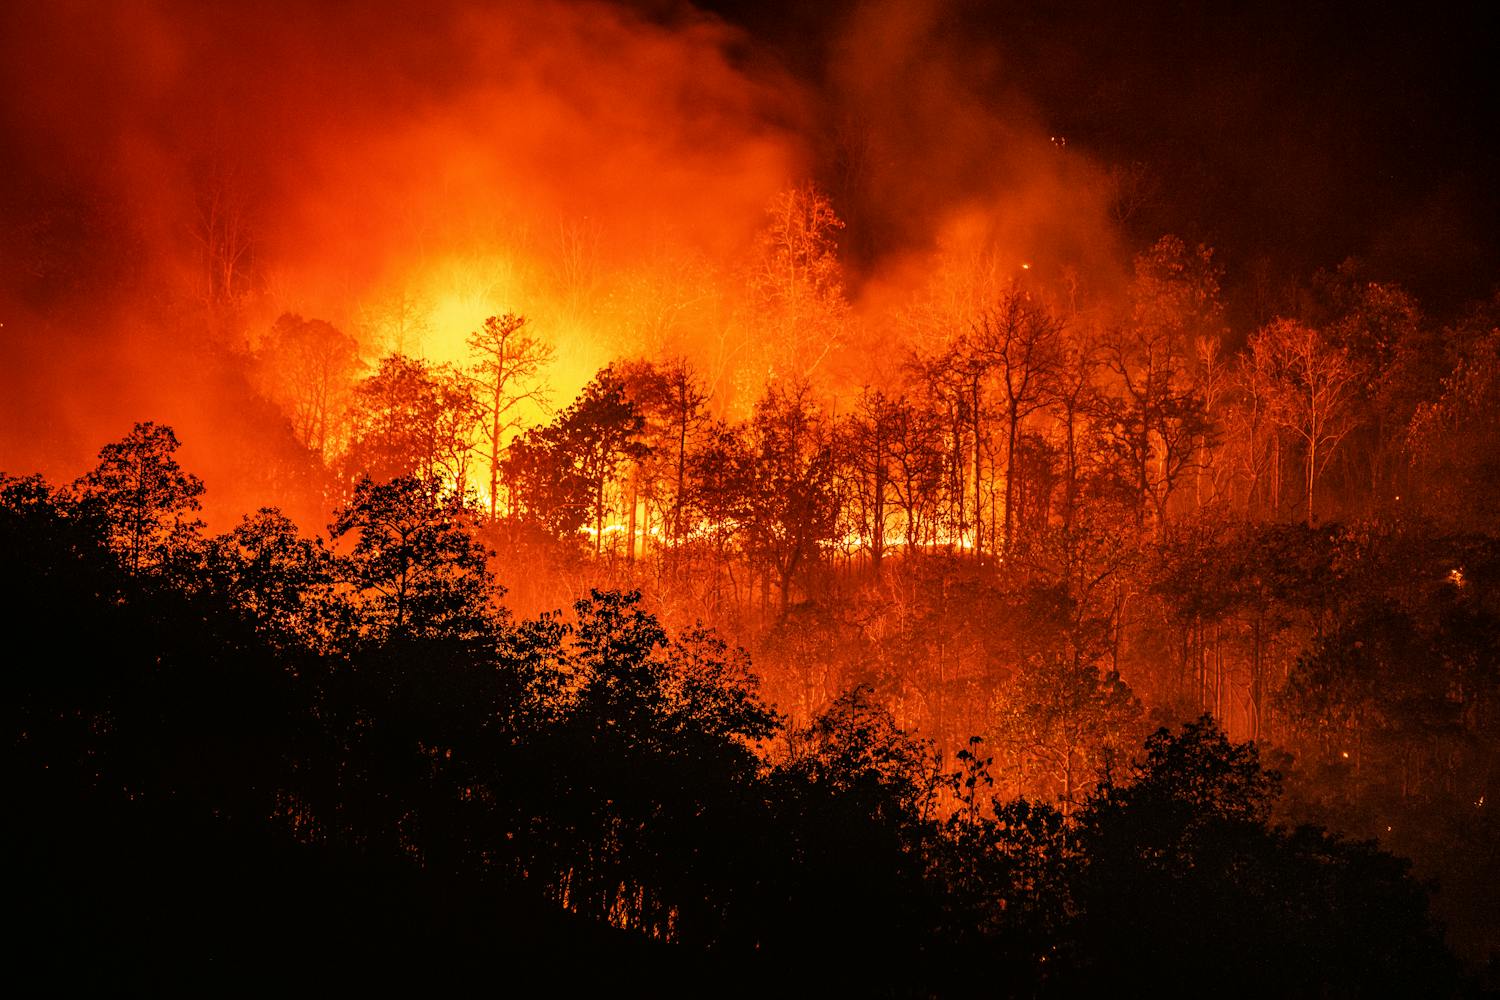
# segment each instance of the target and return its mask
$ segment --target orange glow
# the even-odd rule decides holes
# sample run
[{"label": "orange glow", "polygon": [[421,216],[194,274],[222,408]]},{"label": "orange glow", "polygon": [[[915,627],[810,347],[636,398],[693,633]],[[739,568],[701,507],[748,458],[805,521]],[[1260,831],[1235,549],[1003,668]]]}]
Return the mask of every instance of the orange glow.
[{"label": "orange glow", "polygon": [[[324,320],[358,339],[367,364],[393,349],[441,363],[463,361],[465,336],[491,314],[520,312],[557,351],[548,379],[563,402],[607,360],[634,353],[686,356],[707,377],[715,410],[744,413],[757,391],[766,340],[808,335],[768,321],[749,288],[773,196],[827,172],[815,94],[765,61],[740,58],[740,32],[695,11],[651,21],[624,8],[528,0],[483,13],[461,4],[362,6],[334,25],[316,6],[211,8],[185,3],[101,8],[37,7],[2,56],[31,77],[7,99],[19,124],[14,148],[46,156],[46,175],[74,175],[120,212],[121,248],[142,277],[59,338],[43,353],[14,366],[65,389],[38,419],[63,433],[43,449],[24,435],[0,440],[1,463],[75,474],[124,421],[148,413],[179,428],[190,461],[210,483],[210,523],[221,523],[267,499],[244,475],[242,409],[206,369],[184,378],[183,343],[253,349],[282,312]],[[854,58],[836,57],[829,101],[861,116],[869,167],[863,187],[833,204],[853,227],[893,237],[861,262],[845,259],[842,289],[852,308],[833,342],[794,349],[822,358],[816,373],[835,392],[888,374],[892,331],[928,291],[935,258],[1014,255],[1005,248],[1026,245],[1034,263],[1067,259],[1109,285],[1122,268],[1106,210],[1106,175],[1078,155],[1061,158],[1024,104],[991,109],[953,80],[933,12],[924,6],[874,4],[842,25]],[[9,52],[16,43],[50,55],[40,62]],[[7,309],[8,330],[33,318]]]}]

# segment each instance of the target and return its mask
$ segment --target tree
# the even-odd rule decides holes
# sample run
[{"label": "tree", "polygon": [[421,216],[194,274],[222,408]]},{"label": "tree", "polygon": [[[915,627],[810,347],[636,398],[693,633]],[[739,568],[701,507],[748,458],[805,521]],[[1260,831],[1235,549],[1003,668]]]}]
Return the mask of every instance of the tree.
[{"label": "tree", "polygon": [[1406,446],[1410,463],[1418,473],[1419,494],[1430,509],[1452,523],[1483,531],[1500,521],[1500,434],[1495,417],[1500,410],[1500,329],[1493,329],[1472,345],[1443,383],[1440,394],[1417,407],[1408,427]]},{"label": "tree", "polygon": [[1105,427],[1117,461],[1138,498],[1137,526],[1144,528],[1147,514],[1151,512],[1157,532],[1165,527],[1172,496],[1189,472],[1201,468],[1200,455],[1211,447],[1214,428],[1208,414],[1208,403],[1192,371],[1202,355],[1199,345],[1219,339],[1224,331],[1219,293],[1220,268],[1213,261],[1213,250],[1201,245],[1192,250],[1175,236],[1165,236],[1135,260],[1128,319],[1110,334],[1106,347],[1106,366],[1115,374],[1115,392],[1104,400]]},{"label": "tree", "polygon": [[[1015,526],[1017,449],[1021,424],[1048,400],[1061,360],[1061,323],[1028,296],[1014,288],[978,320],[973,332],[974,350],[984,358],[996,376],[1004,411],[1006,439],[1005,452],[1004,532],[1001,551],[1009,555],[1014,545]],[[976,441],[976,525],[980,520],[977,491],[979,474],[978,447]],[[975,409],[978,414],[978,397],[976,392]]]},{"label": "tree", "polygon": [[436,397],[436,406],[432,428],[433,470],[459,495],[465,495],[470,489],[470,467],[476,429],[482,426],[483,406],[475,394],[475,387],[468,376],[450,366],[444,365],[438,367],[432,374]]},{"label": "tree", "polygon": [[1177,357],[1189,358],[1198,341],[1219,337],[1224,333],[1223,306],[1220,297],[1220,285],[1224,269],[1214,261],[1214,249],[1201,244],[1192,249],[1177,236],[1165,235],[1134,260],[1134,274],[1130,290],[1131,310],[1130,325]]},{"label": "tree", "polygon": [[332,559],[321,540],[303,537],[290,519],[274,508],[262,508],[254,514],[243,516],[241,523],[230,532],[215,539],[211,550],[210,571],[224,597],[274,641],[298,640],[310,644],[317,643],[322,622],[320,614],[326,602],[326,590],[332,581]]},{"label": "tree", "polygon": [[1253,513],[1259,505],[1274,517],[1279,514],[1282,494],[1282,476],[1284,464],[1282,428],[1276,418],[1278,407],[1277,363],[1270,340],[1253,338],[1234,366],[1232,396],[1224,415],[1229,441],[1231,474],[1241,486],[1245,511]]},{"label": "tree", "polygon": [[344,463],[351,479],[364,475],[379,481],[408,476],[420,478],[443,477],[460,492],[466,487],[469,451],[480,410],[467,379],[446,366],[434,367],[421,360],[398,355],[383,357],[377,370],[356,385],[353,394],[351,444]]},{"label": "tree", "polygon": [[107,522],[111,543],[132,575],[169,564],[188,548],[202,522],[188,516],[200,510],[203,482],[181,468],[175,456],[179,444],[171,427],[150,422],[137,423],[123,440],[107,445],[99,452],[99,464],[74,486],[84,503],[98,510]]},{"label": "tree", "polygon": [[1093,417],[1097,414],[1098,394],[1095,383],[1098,367],[1097,350],[1079,332],[1075,332],[1062,343],[1055,375],[1049,385],[1049,409],[1062,425],[1062,451],[1064,462],[1064,484],[1061,515],[1062,528],[1066,532],[1072,532],[1082,498],[1081,491],[1084,475],[1084,458],[1092,443]]},{"label": "tree", "polygon": [[1077,807],[1077,792],[1112,763],[1120,759],[1137,738],[1135,726],[1142,712],[1138,700],[1116,672],[1102,672],[1096,665],[1063,649],[1027,659],[994,697],[997,739],[1023,791],[1035,797],[1051,791],[1065,815]]},{"label": "tree", "polygon": [[623,384],[613,370],[607,367],[598,374],[564,415],[560,423],[563,434],[563,450],[573,461],[582,481],[590,490],[595,556],[601,553],[609,507],[607,491],[620,467],[627,462],[637,462],[650,452],[640,437],[644,429],[644,419],[625,395]]},{"label": "tree", "polygon": [[[544,845],[542,857],[526,860],[567,908],[659,938],[703,944],[721,940],[731,929],[725,918],[750,902],[733,873],[745,857],[733,857],[734,831],[757,813],[740,805],[763,769],[754,747],[777,732],[780,719],[758,696],[742,656],[730,656],[724,644],[700,628],[673,639],[642,603],[640,593],[595,590],[575,604],[576,622],[564,638],[566,681],[555,726],[536,736],[540,756],[535,765],[562,788],[533,806],[525,821]],[[693,795],[680,794],[686,783],[695,789]]]},{"label": "tree", "polygon": [[509,494],[508,504],[511,521],[538,530],[548,537],[559,540],[576,536],[587,522],[592,489],[559,444],[560,435],[555,425],[532,429],[512,442],[504,462],[504,478]]},{"label": "tree", "polygon": [[534,429],[513,447],[505,468],[519,516],[543,524],[561,537],[592,523],[594,555],[602,554],[610,505],[609,491],[622,464],[642,460],[650,451],[641,438],[645,424],[641,415],[625,393],[625,386],[612,366],[607,366],[583,389],[578,398],[547,427]]},{"label": "tree", "polygon": [[687,455],[687,474],[692,487],[685,499],[684,517],[693,527],[684,537],[684,542],[707,551],[709,578],[706,597],[712,607],[723,602],[726,576],[736,597],[740,596],[741,582],[735,572],[736,555],[753,556],[752,545],[754,538],[752,523],[756,515],[757,491],[757,456],[743,428],[720,421],[712,421],[704,429],[701,440]]},{"label": "tree", "polygon": [[792,753],[787,765],[815,783],[859,799],[871,815],[882,814],[887,818],[907,823],[928,813],[938,786],[929,747],[899,729],[890,714],[873,699],[873,688],[856,686],[838,696],[811,724],[791,737]]},{"label": "tree", "polygon": [[[957,355],[959,344],[951,344],[939,352],[912,352],[906,367],[923,401],[921,411],[932,415],[940,464],[941,488],[933,491],[941,500],[935,534],[940,536],[949,549],[973,545],[979,539],[970,537],[966,503],[968,455],[972,454],[976,463],[983,452],[977,425],[981,422],[982,410],[975,400],[982,390],[981,371],[976,371],[971,359],[960,360]],[[977,518],[980,492],[977,483],[975,489]]]},{"label": "tree", "polygon": [[201,164],[194,179],[196,216],[192,230],[199,247],[199,260],[202,270],[203,290],[202,301],[212,311],[234,308],[246,295],[256,236],[254,198],[243,171],[234,161],[215,155],[207,163]]},{"label": "tree", "polygon": [[1270,995],[1301,993],[1363,995],[1389,992],[1452,995],[1457,988],[1455,969],[1428,914],[1426,894],[1410,875],[1409,864],[1379,850],[1373,843],[1349,843],[1311,826],[1289,831],[1268,825],[1282,781],[1262,766],[1254,744],[1232,744],[1207,716],[1174,733],[1162,728],[1148,738],[1143,756],[1124,774],[1105,780],[1077,818],[1077,865],[1070,883],[1075,918],[1068,930],[1071,964],[1056,984],[1064,993],[1124,988],[1131,992],[1189,992],[1219,978],[1242,991]]},{"label": "tree", "polygon": [[[637,536],[636,515],[639,494],[644,491],[648,521],[654,507],[669,551],[676,553],[685,535],[684,511],[692,504],[693,478],[689,475],[690,455],[701,446],[712,422],[707,410],[708,394],[687,359],[677,358],[656,362],[645,360],[625,362],[616,367],[626,395],[643,419],[642,435],[649,452],[633,469],[630,487],[628,529],[633,553]],[[649,522],[642,533],[650,537],[651,527]]]},{"label": "tree", "polygon": [[1274,419],[1302,444],[1307,524],[1315,523],[1315,488],[1317,480],[1356,421],[1352,403],[1364,372],[1344,349],[1330,345],[1315,328],[1290,320],[1278,320],[1253,335],[1252,350],[1260,344],[1270,360],[1275,404]]},{"label": "tree", "polygon": [[889,434],[885,442],[890,470],[890,487],[894,503],[899,510],[908,552],[915,552],[923,543],[935,541],[941,501],[944,466],[941,425],[937,415],[918,402],[903,399],[891,402]]},{"label": "tree", "polygon": [[1425,752],[1454,759],[1462,740],[1460,724],[1464,694],[1475,694],[1485,683],[1463,675],[1461,656],[1448,663],[1444,639],[1393,602],[1375,600],[1343,617],[1334,630],[1319,637],[1294,663],[1278,701],[1307,743],[1305,765],[1342,765],[1328,783],[1331,792],[1360,795],[1360,784],[1400,781],[1403,796],[1418,784],[1415,764]]},{"label": "tree", "polygon": [[400,356],[421,355],[423,338],[430,332],[431,304],[406,284],[388,287],[379,297],[362,303],[360,320],[364,343],[377,345],[387,353]]},{"label": "tree", "polygon": [[1137,328],[1116,331],[1108,346],[1107,365],[1117,378],[1118,394],[1104,398],[1101,407],[1105,433],[1115,459],[1136,495],[1138,527],[1144,527],[1147,513],[1153,513],[1156,530],[1161,531],[1166,524],[1171,498],[1195,463],[1197,453],[1213,431],[1202,395],[1186,379],[1183,360],[1169,334]]},{"label": "tree", "polygon": [[467,341],[471,359],[469,375],[475,385],[475,395],[482,417],[480,423],[482,455],[489,469],[489,517],[496,518],[504,451],[508,436],[522,425],[525,403],[544,409],[549,395],[540,380],[541,371],[552,362],[555,353],[552,347],[526,331],[527,318],[513,313],[486,318],[481,329],[470,334]]},{"label": "tree", "polygon": [[1416,300],[1399,286],[1368,280],[1356,261],[1344,261],[1335,274],[1315,278],[1315,288],[1326,300],[1327,319],[1321,324],[1328,342],[1346,351],[1354,366],[1367,375],[1355,384],[1351,404],[1357,425],[1343,451],[1349,465],[1356,461],[1366,464],[1369,474],[1364,484],[1372,501],[1388,501],[1403,491],[1402,436],[1418,405],[1438,394],[1448,366],[1443,344],[1456,342],[1427,323]]},{"label": "tree", "polygon": [[869,547],[871,571],[879,575],[888,545],[889,523],[896,507],[897,475],[894,463],[901,426],[910,418],[910,405],[889,398],[883,391],[867,387],[860,392],[854,412],[844,419],[838,439],[842,446],[839,464],[851,481],[854,512],[854,526],[861,543]]},{"label": "tree", "polygon": [[472,537],[473,513],[460,495],[444,490],[436,480],[402,476],[381,484],[365,476],[356,484],[350,505],[339,511],[329,531],[334,542],[356,532],[354,548],[340,564],[343,577],[354,589],[366,618],[366,629],[380,638],[471,637],[484,634],[489,624],[489,600],[494,588],[486,567],[487,550]]},{"label": "tree", "polygon": [[440,401],[436,384],[429,367],[423,360],[392,354],[382,358],[376,371],[355,385],[351,413],[351,441],[346,463],[352,479],[364,475],[380,482],[402,476],[428,477],[435,473],[436,459],[434,446]]},{"label": "tree", "polygon": [[287,413],[298,441],[324,461],[328,460],[334,443],[335,425],[341,414],[359,361],[357,346],[353,339],[326,322],[287,313],[279,317],[266,336],[258,353],[262,381],[270,395]]},{"label": "tree", "polygon": [[789,607],[792,584],[800,570],[819,555],[821,544],[831,538],[837,515],[833,491],[834,464],[830,429],[822,410],[813,402],[808,384],[802,381],[789,384],[773,383],[757,404],[749,428],[753,480],[747,509],[748,548],[753,560],[759,561],[778,582],[782,615]]},{"label": "tree", "polygon": [[756,335],[762,338],[758,351],[768,358],[764,375],[772,379],[812,375],[842,339],[849,309],[843,294],[841,270],[837,254],[836,233],[844,227],[826,196],[810,185],[780,191],[769,204],[761,251],[750,279],[756,314]]},{"label": "tree", "polygon": [[[789,734],[787,758],[770,774],[777,846],[788,859],[773,911],[779,955],[824,974],[830,993],[851,986],[862,995],[893,986],[890,977],[921,953],[937,920],[938,896],[928,879],[924,847],[936,833],[933,814],[944,776],[928,745],[901,731],[866,687],[856,687],[839,697],[807,727]],[[821,958],[831,946],[841,958],[831,964]]]},{"label": "tree", "polygon": [[770,737],[778,726],[778,715],[759,698],[758,685],[743,651],[730,651],[728,645],[700,624],[673,638],[642,605],[640,592],[595,591],[574,605],[579,620],[575,633],[578,704],[596,720],[629,729],[629,738],[645,741],[676,740],[688,735],[733,743],[747,751],[753,743]]},{"label": "tree", "polygon": [[[983,347],[981,341],[982,327],[977,326],[958,338],[941,357],[927,364],[935,388],[948,393],[952,400],[954,486],[957,492],[959,539],[971,542],[976,561],[983,559],[985,539],[984,522],[984,481],[982,459],[988,439],[987,419],[989,414],[988,393],[994,360],[993,353]],[[967,457],[971,457],[970,473],[973,491],[972,520],[972,538],[963,539],[965,526],[964,469]],[[971,449],[970,456],[963,455],[960,445],[964,439]],[[960,427],[967,423],[967,438]]]}]

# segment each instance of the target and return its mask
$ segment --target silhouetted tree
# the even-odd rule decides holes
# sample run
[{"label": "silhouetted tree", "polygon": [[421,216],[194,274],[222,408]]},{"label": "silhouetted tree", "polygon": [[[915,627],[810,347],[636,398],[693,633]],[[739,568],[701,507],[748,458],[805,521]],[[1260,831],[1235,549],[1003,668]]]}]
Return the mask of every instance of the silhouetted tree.
[{"label": "silhouetted tree", "polygon": [[330,622],[324,620],[333,576],[333,559],[320,539],[305,538],[292,521],[275,508],[263,508],[253,515],[246,515],[232,531],[213,540],[210,547],[209,572],[225,601],[252,621],[274,642],[319,644]]},{"label": "silhouetted tree", "polygon": [[1276,993],[1312,991],[1358,995],[1390,989],[1448,995],[1456,990],[1455,971],[1427,914],[1424,893],[1408,874],[1407,865],[1367,844],[1350,844],[1309,827],[1289,832],[1268,826],[1281,778],[1261,767],[1254,745],[1231,743],[1206,717],[1175,734],[1162,729],[1148,739],[1144,755],[1127,776],[1106,781],[1079,817],[1079,869],[1072,893],[1080,915],[1075,927],[1073,968],[1057,985],[1066,988],[1180,989],[1221,976],[1239,988]]},{"label": "silhouetted tree", "polygon": [[852,512],[851,526],[861,545],[869,547],[871,571],[879,575],[889,543],[890,522],[897,508],[894,461],[903,418],[909,418],[909,410],[880,391],[867,388],[860,393],[854,412],[843,421],[835,436],[840,446],[838,459],[840,470],[848,481]]},{"label": "silhouetted tree", "polygon": [[548,526],[555,534],[565,535],[591,524],[595,557],[601,553],[612,506],[611,490],[621,466],[644,458],[650,451],[641,438],[646,423],[625,393],[625,387],[613,369],[607,366],[584,388],[579,397],[548,426],[533,430],[514,446],[507,468],[515,503],[522,518],[529,518]]},{"label": "silhouetted tree", "polygon": [[467,341],[472,361],[469,376],[473,381],[476,404],[482,413],[479,422],[482,454],[489,471],[488,505],[491,519],[497,515],[501,473],[507,438],[522,426],[525,406],[546,407],[549,395],[540,380],[541,373],[552,361],[554,354],[552,347],[526,331],[527,318],[511,313],[486,318],[481,329],[470,334]]},{"label": "silhouetted tree", "polygon": [[401,476],[429,477],[437,472],[437,429],[442,403],[438,387],[429,366],[421,360],[393,354],[382,359],[376,372],[359,382],[354,388],[351,418],[351,440],[346,462],[351,480],[365,475],[379,482]]},{"label": "silhouetted tree", "polygon": [[201,509],[202,481],[181,469],[175,455],[179,445],[171,427],[148,422],[136,424],[126,437],[101,449],[97,466],[74,485],[84,503],[98,511],[109,527],[111,543],[132,575],[165,566],[182,556],[191,545],[202,522],[189,516]]},{"label": "silhouetted tree", "polygon": [[805,565],[818,559],[821,544],[831,537],[837,512],[832,491],[834,467],[830,429],[820,408],[813,401],[807,383],[772,384],[757,405],[749,427],[752,481],[745,511],[748,549],[753,559],[763,565],[768,583],[773,576],[779,588],[781,613],[789,607],[792,584]]},{"label": "silhouetted tree", "polygon": [[[631,540],[630,551],[633,558],[637,536],[652,537],[651,517],[654,511],[658,522],[654,529],[664,538],[669,551],[675,553],[685,535],[684,510],[691,507],[694,482],[689,473],[690,455],[699,448],[711,423],[706,407],[708,396],[685,358],[659,362],[644,360],[624,363],[616,368],[626,395],[643,419],[642,436],[648,453],[633,466],[629,488],[627,532]],[[636,513],[643,495],[647,523],[638,530]]]},{"label": "silhouetted tree", "polygon": [[464,637],[483,633],[490,621],[488,601],[490,589],[485,550],[473,537],[473,512],[460,496],[444,490],[436,480],[403,477],[380,484],[366,477],[356,484],[350,505],[339,512],[329,530],[335,542],[354,532],[354,547],[341,563],[340,575],[353,586],[368,630],[379,638],[440,635]]},{"label": "silhouetted tree", "polygon": [[[973,335],[975,349],[987,359],[996,379],[998,394],[1002,406],[1005,432],[1004,503],[1003,536],[998,550],[1007,555],[1014,549],[1017,499],[1017,452],[1022,424],[1032,414],[1041,408],[1052,393],[1052,383],[1061,360],[1061,323],[1023,293],[1013,289],[978,320]],[[977,479],[980,469],[976,457],[975,474]]]}]

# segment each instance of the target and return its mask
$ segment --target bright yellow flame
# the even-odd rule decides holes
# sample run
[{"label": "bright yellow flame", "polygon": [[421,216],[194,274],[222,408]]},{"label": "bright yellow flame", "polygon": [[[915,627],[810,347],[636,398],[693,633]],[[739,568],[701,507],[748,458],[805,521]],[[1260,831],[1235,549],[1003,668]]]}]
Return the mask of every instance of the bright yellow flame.
[{"label": "bright yellow flame", "polygon": [[507,312],[524,312],[524,291],[519,277],[521,269],[511,257],[500,253],[447,256],[413,277],[418,301],[428,304],[426,322],[429,332],[424,345],[428,359],[437,362],[460,362],[467,356],[466,338],[482,324],[486,317]]}]

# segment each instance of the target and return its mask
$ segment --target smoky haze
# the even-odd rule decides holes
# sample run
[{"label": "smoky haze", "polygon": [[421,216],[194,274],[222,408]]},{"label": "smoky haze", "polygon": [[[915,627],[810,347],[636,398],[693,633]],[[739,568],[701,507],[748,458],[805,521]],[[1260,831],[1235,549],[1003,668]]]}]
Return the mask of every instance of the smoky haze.
[{"label": "smoky haze", "polygon": [[856,321],[829,376],[854,384],[880,375],[871,358],[890,358],[900,325],[888,317],[930,293],[932,254],[1093,300],[1111,297],[1126,269],[1114,214],[1119,184],[1042,121],[996,40],[964,33],[941,2],[863,4],[819,21],[809,68],[769,50],[744,30],[689,6],[522,2],[477,11],[469,4],[19,4],[4,13],[3,128],[12,169],[4,188],[4,399],[0,468],[73,476],[134,418],[174,423],[220,514],[275,499],[274,460],[288,438],[238,362],[283,311],[330,321],[358,339],[367,362],[394,350],[447,362],[462,357],[464,336],[492,313],[520,311],[558,348],[555,394],[565,401],[599,365],[623,353],[686,354],[720,386],[735,383],[733,341],[745,318],[744,277],[775,193],[813,179],[849,224],[838,235]]}]

